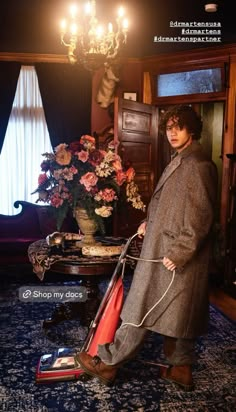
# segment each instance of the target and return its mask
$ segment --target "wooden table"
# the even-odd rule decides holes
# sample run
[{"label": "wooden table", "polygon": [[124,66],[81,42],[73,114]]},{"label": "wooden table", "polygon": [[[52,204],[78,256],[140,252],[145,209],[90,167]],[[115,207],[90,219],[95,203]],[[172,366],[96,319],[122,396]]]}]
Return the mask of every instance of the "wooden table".
[{"label": "wooden table", "polygon": [[[86,256],[82,256],[80,248],[65,248],[63,251],[56,247],[50,248],[44,239],[35,242],[29,246],[28,251],[29,259],[33,267],[34,272],[42,282],[46,272],[49,271],[67,275],[78,276],[79,285],[86,287],[88,299],[84,303],[76,302],[70,302],[57,305],[55,310],[50,318],[46,319],[43,323],[43,328],[48,328],[66,319],[80,318],[81,323],[85,325],[89,325],[93,319],[95,315],[101,300],[99,292],[98,281],[103,276],[111,276],[118,262],[119,256],[102,257]],[[112,238],[112,244],[120,245],[125,243],[126,240],[121,238]],[[105,245],[109,243],[109,238],[105,238]]]},{"label": "wooden table", "polygon": [[82,262],[81,264],[79,261],[69,262],[64,261],[55,263],[51,266],[51,271],[54,272],[67,275],[78,276],[80,286],[86,287],[87,299],[84,303],[76,302],[69,302],[59,305],[53,313],[51,317],[43,322],[43,327],[46,328],[50,327],[64,320],[69,319],[79,318],[81,324],[88,326],[94,318],[101,301],[100,291],[98,285],[99,282],[102,276],[111,276],[115,268],[119,258],[117,257],[111,261],[97,262],[93,262],[92,257],[88,263]]}]

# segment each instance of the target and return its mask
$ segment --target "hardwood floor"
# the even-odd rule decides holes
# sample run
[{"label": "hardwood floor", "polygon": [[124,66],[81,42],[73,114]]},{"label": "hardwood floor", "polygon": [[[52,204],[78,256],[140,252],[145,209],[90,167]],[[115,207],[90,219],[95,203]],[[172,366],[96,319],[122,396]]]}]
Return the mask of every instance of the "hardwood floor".
[{"label": "hardwood floor", "polygon": [[236,299],[235,299],[223,291],[220,287],[212,286],[211,285],[210,292],[210,303],[211,303],[216,306],[220,310],[228,317],[233,320],[236,321]]}]

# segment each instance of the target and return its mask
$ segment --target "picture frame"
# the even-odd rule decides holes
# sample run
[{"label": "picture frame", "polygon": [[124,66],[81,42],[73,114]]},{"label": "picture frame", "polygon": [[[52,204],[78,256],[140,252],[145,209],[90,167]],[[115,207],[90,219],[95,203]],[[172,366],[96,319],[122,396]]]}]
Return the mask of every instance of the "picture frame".
[{"label": "picture frame", "polygon": [[123,92],[123,99],[135,101],[137,101],[138,95],[138,93],[134,91],[127,91]]}]

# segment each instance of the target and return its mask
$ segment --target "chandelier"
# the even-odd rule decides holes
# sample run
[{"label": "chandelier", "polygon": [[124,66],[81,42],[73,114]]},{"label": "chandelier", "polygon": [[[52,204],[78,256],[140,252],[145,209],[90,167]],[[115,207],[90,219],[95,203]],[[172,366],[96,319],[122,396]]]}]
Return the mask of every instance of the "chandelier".
[{"label": "chandelier", "polygon": [[64,19],[61,23],[61,43],[68,48],[67,52],[69,61],[72,64],[78,63],[83,64],[86,69],[91,70],[95,70],[105,63],[115,59],[119,55],[121,50],[126,43],[128,28],[128,24],[123,7],[119,8],[115,26],[109,22],[106,29],[98,21],[96,14],[96,1],[94,0],[85,4],[83,9],[74,4],[70,6],[69,20]]}]

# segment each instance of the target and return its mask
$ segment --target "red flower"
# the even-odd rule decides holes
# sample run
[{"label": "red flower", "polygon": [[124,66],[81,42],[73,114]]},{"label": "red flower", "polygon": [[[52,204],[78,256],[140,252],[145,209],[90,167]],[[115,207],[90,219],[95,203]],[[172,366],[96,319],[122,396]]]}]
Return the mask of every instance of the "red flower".
[{"label": "red flower", "polygon": [[[104,151],[98,150],[93,150],[89,155],[89,163],[90,163],[95,167],[101,163],[104,158]],[[106,152],[105,153],[106,155]]]},{"label": "red flower", "polygon": [[127,177],[126,178],[126,173],[121,170],[119,170],[116,172],[116,176],[115,179],[118,185],[121,186],[122,186],[122,184],[126,181]]},{"label": "red flower", "polygon": [[75,141],[70,143],[68,149],[73,153],[71,154],[75,154],[75,153],[80,151],[81,149],[81,145],[79,141]]},{"label": "red flower", "polygon": [[126,171],[127,181],[130,182],[134,179],[135,174],[135,170],[131,167]]},{"label": "red flower", "polygon": [[122,167],[120,159],[116,159],[113,163],[113,165],[112,163],[114,169],[117,171],[122,171]]},{"label": "red flower", "polygon": [[38,178],[38,185],[40,186],[45,183],[48,179],[47,175],[45,174],[47,173],[42,173],[44,174],[40,174]]},{"label": "red flower", "polygon": [[83,135],[82,137],[81,135],[80,142],[82,144],[83,144],[87,142],[89,142],[93,144],[95,144],[95,138],[89,135]]},{"label": "red flower", "polygon": [[43,161],[40,166],[40,167],[42,171],[47,172],[49,170],[50,166],[49,162],[47,161]]}]

